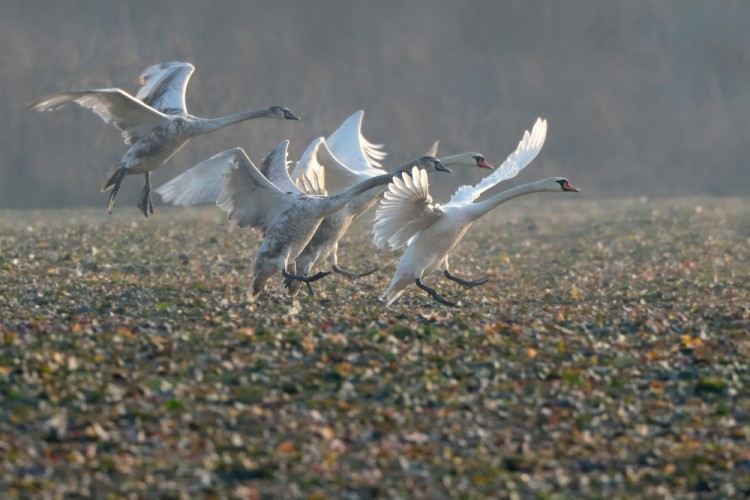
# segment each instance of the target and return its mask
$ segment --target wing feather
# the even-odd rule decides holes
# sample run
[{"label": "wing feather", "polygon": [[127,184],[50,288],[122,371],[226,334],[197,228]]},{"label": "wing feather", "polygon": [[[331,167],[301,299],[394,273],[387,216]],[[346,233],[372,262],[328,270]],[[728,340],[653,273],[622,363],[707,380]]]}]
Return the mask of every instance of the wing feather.
[{"label": "wing feather", "polygon": [[192,64],[181,62],[168,62],[147,67],[139,76],[139,82],[142,86],[135,97],[155,109],[167,114],[183,114],[187,113],[185,98],[186,90],[189,80],[195,69]]},{"label": "wing feather", "polygon": [[272,183],[283,192],[294,195],[298,195],[302,193],[290,176],[288,170],[288,164],[287,160],[289,140],[285,140],[280,143],[262,160],[260,172]]},{"label": "wing feather", "polygon": [[366,170],[358,171],[350,168],[336,157],[335,155],[329,148],[326,140],[323,139],[317,152],[317,164],[321,167],[326,169],[326,187],[329,192],[333,194],[338,194],[348,189],[353,186],[383,173],[381,169],[371,168]]},{"label": "wing feather", "polygon": [[235,148],[223,152],[230,167],[222,178],[220,192],[216,202],[217,206],[227,214],[228,220],[234,222],[240,227],[250,226],[263,231],[282,213],[291,207],[293,203],[293,197],[283,192],[264,177],[241,148]]},{"label": "wing feather", "polygon": [[94,112],[107,123],[112,124],[122,132],[123,139],[126,144],[131,145],[139,138],[148,134],[157,126],[163,124],[168,116],[142,102],[119,88],[98,89],[78,90],[57,94],[40,99],[30,104],[31,108],[38,111],[52,111],[69,102],[74,102]]},{"label": "wing feather", "polygon": [[317,158],[318,151],[321,145],[326,140],[322,137],[318,137],[311,142],[296,163],[292,170],[291,175],[292,179],[296,181],[300,178],[321,167]]},{"label": "wing feather", "polygon": [[157,188],[155,192],[161,196],[163,202],[179,206],[185,206],[216,202],[220,193],[222,180],[233,164],[225,151],[199,163]]},{"label": "wing feather", "polygon": [[326,140],[329,149],[338,160],[354,171],[361,171],[381,167],[381,161],[387,156],[386,152],[382,151],[383,145],[369,142],[361,133],[364,111],[360,110],[348,117]]},{"label": "wing feather", "polygon": [[327,196],[325,180],[325,169],[322,167],[314,170],[310,170],[307,174],[300,177],[296,180],[296,184],[301,190],[303,192],[308,195]]},{"label": "wing feather", "polygon": [[546,138],[547,126],[546,120],[538,118],[533,127],[531,133],[525,132],[515,151],[491,174],[474,186],[466,185],[459,187],[450,200],[450,203],[463,203],[475,201],[482,193],[503,181],[514,177],[534,159],[540,151]]},{"label": "wing feather", "polygon": [[399,177],[394,177],[392,183],[388,187],[376,211],[373,233],[374,240],[378,248],[382,248],[387,244],[395,249],[407,244],[412,237],[435,222],[444,212],[440,205],[432,203],[426,170],[418,169],[415,165],[410,174],[405,172]]}]

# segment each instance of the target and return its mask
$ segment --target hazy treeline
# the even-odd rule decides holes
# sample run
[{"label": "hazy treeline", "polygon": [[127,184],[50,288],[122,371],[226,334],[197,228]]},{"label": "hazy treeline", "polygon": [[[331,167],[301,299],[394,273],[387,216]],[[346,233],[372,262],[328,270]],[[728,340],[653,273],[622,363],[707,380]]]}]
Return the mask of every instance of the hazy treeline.
[{"label": "hazy treeline", "polygon": [[[126,150],[117,131],[86,110],[72,104],[54,113],[40,114],[27,110],[27,102],[46,94],[76,88],[118,86],[135,93],[137,74],[150,64],[171,60],[191,61],[197,68],[188,88],[188,109],[197,115],[216,116],[274,104],[286,105],[303,118],[303,122],[252,121],[194,140],[152,178],[156,186],[193,164],[229,147],[243,146],[257,161],[282,139],[291,139],[291,160],[295,160],[313,138],[330,133],[350,112],[365,109],[365,133],[372,141],[385,143],[390,166],[421,154],[438,138],[445,155],[473,149],[499,165],[538,115],[549,119],[549,137],[539,160],[518,177],[522,182],[552,175],[565,175],[591,195],[746,194],[748,186],[750,91],[750,3],[740,0],[647,0],[382,1],[151,1],[103,2],[94,1],[0,2],[1,87],[0,156],[0,207],[106,205],[106,196],[99,193],[101,182]],[[118,205],[134,205],[143,179],[128,178]],[[456,172],[451,180],[435,180],[444,192],[476,177]]]}]

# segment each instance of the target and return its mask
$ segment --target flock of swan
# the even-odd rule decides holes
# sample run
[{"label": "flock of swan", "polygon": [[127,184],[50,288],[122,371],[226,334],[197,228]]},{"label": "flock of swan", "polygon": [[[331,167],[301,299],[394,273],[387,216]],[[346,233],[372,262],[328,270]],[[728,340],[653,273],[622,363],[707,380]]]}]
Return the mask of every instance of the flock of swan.
[{"label": "flock of swan", "polygon": [[[563,177],[550,178],[499,191],[497,185],[515,176],[539,154],[547,133],[547,121],[538,118],[530,131],[525,132],[515,151],[489,175],[474,186],[462,185],[447,203],[435,203],[429,192],[428,173],[452,171],[447,166],[493,169],[480,153],[471,152],[439,157],[437,141],[425,155],[386,171],[381,163],[386,156],[380,145],[370,143],[361,133],[363,111],[350,115],[332,135],[315,139],[289,172],[288,140],[284,140],[263,159],[258,169],[243,149],[236,146],[195,165],[155,190],[166,203],[183,206],[214,202],[239,227],[249,226],[262,234],[262,241],[255,255],[249,298],[256,299],[270,278],[281,273],[289,295],[295,296],[304,282],[310,295],[314,295],[312,283],[335,271],[353,280],[374,271],[356,273],[338,265],[337,247],[353,220],[379,202],[372,231],[376,247],[405,248],[389,287],[382,297],[387,306],[395,302],[412,282],[441,304],[457,307],[422,280],[440,270],[445,277],[469,289],[485,283],[488,277],[468,281],[451,273],[448,258],[472,224],[499,205],[515,197],[538,192],[579,192]],[[139,75],[140,90],[134,96],[118,88],[77,90],[46,97],[29,105],[37,111],[51,111],[70,101],[89,109],[119,129],[129,148],[106,181],[101,191],[111,190],[107,207],[111,214],[121,182],[127,175],[144,174],[146,182],[137,205],[147,218],[153,211],[150,174],[164,164],[192,138],[254,118],[300,120],[287,107],[275,106],[209,119],[188,114],[184,95],[195,66],[182,62],[168,62],[149,67]]]}]

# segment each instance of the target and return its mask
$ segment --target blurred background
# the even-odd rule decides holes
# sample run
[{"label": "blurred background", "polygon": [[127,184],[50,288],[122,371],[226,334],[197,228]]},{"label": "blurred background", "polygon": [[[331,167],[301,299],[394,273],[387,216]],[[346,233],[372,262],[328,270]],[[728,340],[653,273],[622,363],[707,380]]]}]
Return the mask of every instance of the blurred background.
[{"label": "blurred background", "polygon": [[[313,138],[329,134],[353,111],[365,109],[364,132],[371,142],[384,143],[389,167],[423,154],[436,139],[441,141],[440,154],[477,151],[499,166],[539,115],[548,119],[549,131],[543,152],[514,182],[524,182],[561,174],[591,197],[675,196],[697,194],[746,195],[750,186],[748,123],[750,119],[750,2],[743,0],[472,0],[462,1],[418,0],[214,1],[190,0],[28,2],[0,0],[0,91],[0,208],[106,206],[107,195],[99,192],[102,182],[126,150],[118,131],[78,105],[68,105],[52,113],[31,112],[26,105],[40,96],[72,89],[116,86],[135,94],[137,75],[149,65],[170,60],[188,61],[197,66],[186,93],[189,112],[208,118],[275,104],[284,105],[303,118],[303,122],[249,121],[194,140],[151,177],[155,187],[194,164],[228,147],[241,146],[257,161],[281,140],[290,138],[290,159],[295,161]],[[478,180],[475,174],[455,170],[452,176],[431,176],[439,195],[449,194],[457,185]],[[135,206],[144,178],[140,176],[126,179],[117,206]]]}]

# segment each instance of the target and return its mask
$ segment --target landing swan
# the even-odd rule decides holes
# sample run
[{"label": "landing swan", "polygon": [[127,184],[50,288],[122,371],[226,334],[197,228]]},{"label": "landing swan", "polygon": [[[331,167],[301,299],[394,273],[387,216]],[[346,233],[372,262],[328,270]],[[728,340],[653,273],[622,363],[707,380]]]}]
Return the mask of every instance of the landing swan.
[{"label": "landing swan", "polygon": [[276,106],[234,114],[218,118],[207,119],[188,114],[185,99],[186,87],[195,67],[191,64],[180,62],[168,62],[149,67],[139,76],[139,82],[142,86],[135,97],[118,88],[76,90],[45,97],[30,104],[31,108],[38,111],[52,111],[71,101],[91,110],[107,123],[111,123],[121,131],[125,144],[131,146],[103,185],[102,192],[112,188],[107,207],[110,214],[123,179],[127,175],[144,174],[146,180],[138,205],[146,217],[153,212],[150,177],[151,173],[165,163],[193,137],[209,133],[246,120],[263,117],[276,119],[299,120],[288,108]]},{"label": "landing swan", "polygon": [[566,178],[556,177],[518,186],[493,195],[481,201],[476,201],[482,193],[494,187],[502,181],[513,177],[536,157],[542,147],[546,134],[547,125],[545,120],[538,119],[533,128],[531,134],[527,131],[516,149],[497,170],[474,186],[461,186],[446,205],[433,203],[429,192],[426,172],[413,169],[411,175],[403,174],[401,178],[396,177],[389,186],[376,212],[373,234],[376,245],[381,248],[387,244],[395,249],[408,244],[384,297],[387,306],[396,301],[410,283],[414,283],[443,305],[456,306],[421,281],[423,277],[441,269],[447,278],[467,287],[473,287],[486,283],[487,277],[470,281],[451,274],[448,261],[450,253],[454,250],[465,233],[475,221],[501,204],[519,196],[537,192],[579,192]]},{"label": "landing swan", "polygon": [[[345,234],[354,219],[371,208],[378,200],[384,188],[374,188],[358,196],[343,209],[328,217],[323,220],[311,240],[296,260],[297,272],[302,275],[307,275],[324,262],[328,262],[332,270],[352,280],[370,274],[376,270],[362,273],[354,273],[339,266],[337,254],[338,244]],[[480,154],[468,152],[439,158],[441,166],[462,166],[488,168],[493,168]],[[438,142],[430,148],[426,156],[402,165],[398,170],[415,166],[428,172],[439,170],[431,158],[437,156]],[[295,295],[298,291],[300,285],[298,281],[287,280],[285,284],[289,290],[289,295]],[[330,153],[325,165],[331,168],[341,168],[340,163]],[[324,168],[312,160],[308,173]],[[328,144],[324,141],[316,145],[321,150],[326,150]],[[308,293],[313,294],[311,285],[307,283]],[[327,179],[328,168],[325,169]]]},{"label": "landing swan", "polygon": [[294,261],[309,241],[323,218],[341,209],[359,194],[375,187],[387,184],[397,174],[387,174],[372,178],[337,195],[329,197],[304,194],[289,177],[286,159],[289,140],[285,140],[276,147],[263,162],[263,174],[256,168],[241,148],[235,148],[220,153],[214,157],[216,162],[225,161],[231,165],[223,178],[216,205],[227,214],[228,220],[234,222],[240,227],[250,226],[263,232],[263,240],[255,256],[253,277],[250,289],[250,296],[253,300],[262,290],[266,282],[271,276],[280,271],[285,278],[309,282],[319,279],[329,273],[320,273],[310,277],[297,275]]}]

